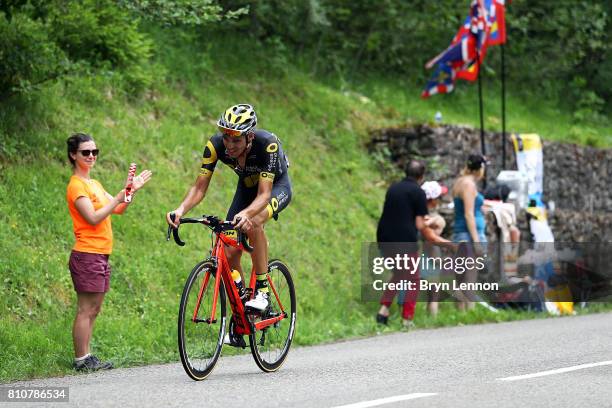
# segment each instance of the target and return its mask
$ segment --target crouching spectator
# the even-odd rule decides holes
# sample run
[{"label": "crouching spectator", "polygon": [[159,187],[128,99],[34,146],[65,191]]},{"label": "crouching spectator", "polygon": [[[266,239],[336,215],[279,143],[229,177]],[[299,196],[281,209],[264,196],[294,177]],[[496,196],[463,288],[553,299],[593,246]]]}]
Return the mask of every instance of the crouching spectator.
[{"label": "crouching spectator", "polygon": [[[421,187],[426,194],[428,214],[425,218],[425,224],[429,231],[424,230],[424,238],[429,242],[424,245],[427,258],[438,258],[442,257],[442,251],[438,244],[450,241],[440,238],[446,225],[446,221],[437,211],[441,197],[448,193],[448,188],[440,184],[436,181],[426,181]],[[423,265],[421,272],[421,278],[426,279],[430,282],[439,282],[443,271],[436,268],[433,264]],[[427,297],[427,311],[429,315],[433,317],[437,316],[440,293],[434,290],[428,290]]]}]

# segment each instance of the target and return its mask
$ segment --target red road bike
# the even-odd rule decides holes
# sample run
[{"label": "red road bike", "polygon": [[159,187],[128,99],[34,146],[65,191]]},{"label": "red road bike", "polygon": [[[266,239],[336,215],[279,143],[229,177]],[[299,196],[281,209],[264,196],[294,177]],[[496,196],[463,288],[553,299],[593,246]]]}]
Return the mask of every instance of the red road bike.
[{"label": "red road bike", "polygon": [[[181,361],[186,373],[194,380],[204,380],[213,370],[221,353],[227,328],[231,336],[241,341],[240,347],[247,347],[241,336],[248,336],[252,355],[259,368],[265,372],[272,372],[279,369],[287,357],[294,334],[296,318],[296,299],[293,281],[288,267],[279,260],[271,260],[268,265],[267,279],[270,290],[269,305],[264,311],[251,310],[244,305],[254,294],[256,277],[254,269],[251,272],[250,281],[241,297],[231,274],[231,269],[225,253],[225,246],[231,246],[247,252],[252,251],[243,233],[234,230],[234,225],[228,221],[220,221],[218,217],[205,215],[199,218],[181,218],[179,226],[183,224],[200,224],[211,229],[215,238],[208,258],[196,264],[186,281],[180,303],[178,323],[178,344]],[[172,232],[175,241],[180,247],[185,245],[178,234],[178,228],[168,227],[168,241]],[[232,315],[228,323],[226,313],[227,299],[230,304]]]}]

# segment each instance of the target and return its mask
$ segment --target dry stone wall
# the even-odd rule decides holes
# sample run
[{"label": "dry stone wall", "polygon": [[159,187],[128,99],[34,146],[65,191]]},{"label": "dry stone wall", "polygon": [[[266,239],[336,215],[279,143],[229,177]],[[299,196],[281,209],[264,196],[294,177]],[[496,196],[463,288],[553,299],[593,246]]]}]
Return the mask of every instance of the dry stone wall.
[{"label": "dry stone wall", "polygon": [[[544,201],[554,201],[556,209],[548,218],[557,242],[612,242],[612,190],[610,186],[612,179],[612,149],[602,149],[559,142],[543,141],[544,167]],[[428,164],[427,179],[439,180],[450,187],[464,165],[467,155],[473,152],[480,152],[480,133],[478,129],[464,126],[445,125],[441,126],[420,125],[408,128],[390,128],[378,130],[372,133],[371,142],[373,149],[388,153],[388,159],[402,169],[411,158],[423,158]],[[487,185],[494,185],[496,176],[502,168],[502,137],[500,133],[485,132],[485,149],[491,163],[487,168]],[[506,169],[512,170],[517,168],[512,143],[509,136],[506,141]],[[522,213],[519,217],[519,224],[526,240],[530,239],[526,214]],[[452,213],[447,213],[447,221],[452,222]]]}]

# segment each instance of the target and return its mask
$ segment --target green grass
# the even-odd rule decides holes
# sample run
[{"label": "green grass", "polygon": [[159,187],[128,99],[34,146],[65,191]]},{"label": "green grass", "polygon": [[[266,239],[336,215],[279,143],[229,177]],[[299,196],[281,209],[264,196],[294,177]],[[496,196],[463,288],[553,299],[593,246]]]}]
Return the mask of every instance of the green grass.
[{"label": "green grass", "polygon": [[[468,125],[476,128],[480,128],[480,121],[477,84],[458,80],[456,89],[450,94],[435,95],[425,100],[418,98],[422,89],[421,84],[416,84],[405,81],[373,78],[361,82],[355,89],[367,96],[378,105],[391,106],[385,113],[399,122],[433,122],[436,112],[442,112],[443,123]],[[606,120],[592,121],[586,123],[575,120],[573,114],[560,108],[551,101],[547,102],[539,95],[527,92],[523,89],[511,89],[506,90],[506,131],[510,133],[539,133],[544,139],[603,147],[612,147],[612,123]],[[499,82],[490,81],[483,84],[483,109],[485,130],[493,132],[502,132],[501,92]]]},{"label": "green grass", "polygon": [[[139,98],[123,93],[119,79],[108,74],[73,78],[47,86],[28,102],[16,100],[0,111],[0,280],[0,382],[70,373],[72,357],[71,330],[75,299],[67,264],[73,236],[64,193],[71,172],[65,156],[65,139],[74,130],[92,133],[102,153],[93,174],[113,195],[120,189],[131,160],[154,172],[153,178],[124,216],[112,218],[115,238],[112,284],[93,336],[93,351],[124,366],[179,360],[176,348],[176,321],[180,292],[192,266],[208,254],[209,235],[188,227],[181,234],[188,243],[183,249],[165,241],[164,213],[176,207],[197,175],[203,145],[214,131],[217,116],[227,105],[248,101],[256,106],[262,127],[279,135],[290,158],[295,199],[277,221],[266,227],[271,244],[270,256],[284,259],[292,269],[298,293],[298,317],[295,344],[304,345],[378,333],[373,319],[377,306],[360,300],[360,243],[373,240],[385,192],[386,176],[364,147],[370,129],[430,118],[441,108],[447,121],[473,123],[473,114],[444,99],[434,98],[425,104],[417,100],[419,91],[401,92],[390,81],[374,80],[354,87],[354,92],[342,91],[289,65],[274,71],[265,55],[254,55],[248,68],[214,42],[202,48],[194,47],[187,38],[171,39],[156,33],[161,53],[152,68],[160,74],[154,89]],[[230,169],[219,164],[206,200],[190,214],[225,214],[235,188],[236,178]],[[481,310],[460,314],[447,307],[437,320],[428,320],[420,305],[416,323],[421,327],[475,323],[533,317],[522,313],[489,314]],[[548,136],[545,119],[526,129]],[[542,117],[554,112],[542,107]],[[534,119],[539,112],[526,110]]]}]

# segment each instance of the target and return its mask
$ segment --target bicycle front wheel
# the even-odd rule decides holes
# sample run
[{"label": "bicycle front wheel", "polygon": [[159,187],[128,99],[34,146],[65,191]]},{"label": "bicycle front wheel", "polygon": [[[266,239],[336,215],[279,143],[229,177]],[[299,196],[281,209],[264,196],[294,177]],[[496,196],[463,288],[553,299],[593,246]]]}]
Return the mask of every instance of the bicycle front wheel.
[{"label": "bicycle front wheel", "polygon": [[179,311],[178,326],[178,344],[181,361],[186,372],[191,378],[198,381],[203,380],[212,372],[221,352],[225,333],[226,315],[226,300],[223,281],[220,282],[219,295],[217,300],[215,316],[212,316],[212,311],[216,273],[214,265],[209,261],[204,261],[197,264],[189,275],[182,294]]},{"label": "bicycle front wheel", "polygon": [[[296,296],[292,278],[287,266],[279,260],[272,260],[269,264],[268,270],[269,280],[269,308],[259,317],[252,322],[253,331],[249,338],[252,355],[259,368],[265,372],[272,372],[278,370],[286,359],[292,342],[295,329],[296,313]],[[259,322],[281,316],[285,315],[283,319],[260,330],[255,330],[255,325]]]}]

